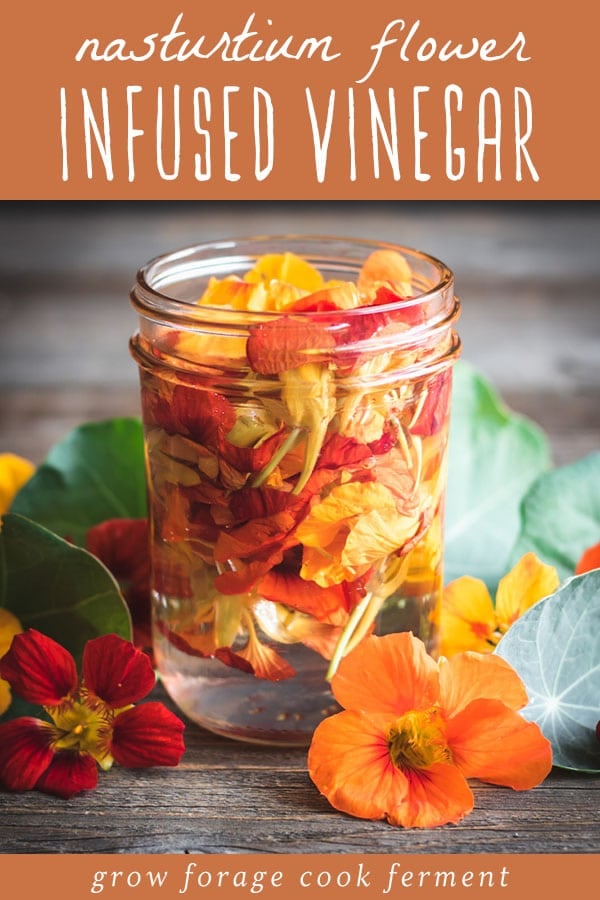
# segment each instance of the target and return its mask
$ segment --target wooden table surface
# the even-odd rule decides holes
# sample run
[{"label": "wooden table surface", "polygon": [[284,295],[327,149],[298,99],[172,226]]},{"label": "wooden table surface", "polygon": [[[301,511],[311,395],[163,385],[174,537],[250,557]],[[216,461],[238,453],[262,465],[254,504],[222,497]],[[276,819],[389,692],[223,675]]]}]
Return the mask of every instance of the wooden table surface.
[{"label": "wooden table surface", "polygon": [[[600,204],[448,204],[351,203],[103,204],[5,204],[0,205],[0,451],[14,451],[40,462],[52,444],[81,421],[138,413],[137,374],[127,351],[127,338],[136,325],[126,297],[137,266],[160,252],[202,240],[251,233],[338,233],[411,244],[439,256],[454,269],[464,310],[460,326],[465,356],[491,379],[512,407],[529,415],[548,431],[556,464],[567,463],[600,446]],[[243,852],[440,853],[470,852],[593,853],[600,851],[600,778],[555,770],[543,785],[526,794],[475,783],[475,811],[459,824],[427,831],[403,830],[338,814],[321,798],[306,774],[304,750],[281,750],[236,744],[189,725],[186,731],[187,753],[177,770],[114,770],[102,776],[97,791],[66,801],[37,794],[0,794],[0,851],[13,853],[108,852],[239,853]]]}]

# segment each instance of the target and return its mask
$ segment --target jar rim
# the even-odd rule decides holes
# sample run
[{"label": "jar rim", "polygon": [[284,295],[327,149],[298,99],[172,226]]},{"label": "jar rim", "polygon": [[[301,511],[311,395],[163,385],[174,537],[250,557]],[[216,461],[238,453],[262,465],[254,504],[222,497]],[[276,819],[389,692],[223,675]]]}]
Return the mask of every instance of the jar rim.
[{"label": "jar rim", "polygon": [[[301,319],[316,319],[327,316],[328,321],[373,315],[373,306],[359,306],[352,309],[321,311],[242,311],[182,300],[158,288],[167,281],[166,277],[156,285],[150,275],[162,266],[176,265],[180,273],[210,274],[216,260],[251,264],[264,253],[275,252],[274,246],[280,245],[280,252],[294,250],[291,243],[314,245],[315,253],[297,252],[308,262],[325,267],[335,262],[358,265],[366,259],[328,254],[327,248],[341,247],[372,252],[376,250],[391,250],[432,267],[438,275],[436,283],[412,297],[379,305],[376,310],[393,312],[399,309],[416,308],[428,302],[431,298],[452,288],[454,281],[453,271],[437,257],[418,249],[380,240],[331,235],[290,233],[239,236],[198,243],[161,254],[151,259],[138,269],[135,282],[130,295],[133,306],[141,313],[159,314],[165,321],[182,323],[186,318],[196,322],[202,316],[225,323],[238,324],[242,321],[255,323],[292,315]],[[256,254],[249,252],[256,247]]]}]

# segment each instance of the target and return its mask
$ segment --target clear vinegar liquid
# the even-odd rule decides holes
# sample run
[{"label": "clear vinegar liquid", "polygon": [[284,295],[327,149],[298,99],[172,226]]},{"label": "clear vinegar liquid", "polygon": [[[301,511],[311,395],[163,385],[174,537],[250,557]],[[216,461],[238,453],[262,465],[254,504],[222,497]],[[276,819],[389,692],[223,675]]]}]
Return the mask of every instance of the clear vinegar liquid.
[{"label": "clear vinegar liquid", "polygon": [[[301,642],[279,641],[262,632],[258,618],[255,625],[259,642],[272,648],[297,674],[272,682],[210,656],[215,651],[213,623],[217,605],[229,599],[213,587],[218,571],[212,556],[219,529],[228,528],[212,518],[211,504],[216,502],[210,492],[188,500],[185,491],[209,487],[222,501],[237,490],[208,467],[217,460],[215,447],[209,454],[202,442],[167,432],[159,426],[171,407],[160,392],[163,381],[145,375],[144,387],[147,404],[154,397],[156,408],[146,409],[147,451],[154,524],[154,654],[161,678],[170,696],[188,718],[215,733],[240,741],[287,746],[307,746],[318,723],[339,709],[326,678],[331,662]],[[412,473],[414,492],[423,514],[432,516],[422,537],[406,555],[385,557],[378,563],[364,588],[375,598],[380,594],[382,606],[374,623],[368,622],[361,633],[385,634],[410,631],[424,642],[427,650],[435,656],[436,613],[441,594],[443,493],[445,477],[444,455],[447,438],[447,410],[444,406],[444,424],[433,434],[408,440],[401,427],[404,443],[395,460],[401,472]],[[237,629],[222,645],[236,653],[249,642],[242,618]],[[194,651],[192,638],[213,637],[205,645],[207,656]],[[419,415],[419,407],[405,410],[407,420]],[[410,390],[411,403],[417,403],[420,391]],[[240,483],[246,484],[248,472],[239,470]],[[314,620],[315,632],[324,623]],[[248,594],[248,608],[252,608],[253,598]],[[238,404],[238,418],[245,408]],[[285,607],[285,596],[277,605]],[[190,396],[189,410],[195,409]],[[210,435],[201,438],[210,444]]]},{"label": "clear vinegar liquid", "polygon": [[[277,652],[298,672],[295,677],[275,682],[259,678],[240,669],[227,666],[217,659],[201,658],[181,652],[155,627],[154,648],[156,663],[167,691],[185,715],[191,720],[213,732],[234,739],[253,743],[306,746],[319,722],[340,709],[332,695],[326,677],[329,662],[302,644],[277,645]],[[158,601],[163,605],[164,597]]]},{"label": "clear vinegar liquid", "polygon": [[[286,746],[305,746],[309,744],[315,728],[326,717],[341,709],[332,694],[326,677],[330,662],[301,643],[284,645],[271,643],[277,651],[297,672],[295,677],[278,681],[265,680],[214,659],[198,657],[179,651],[156,626],[154,632],[154,650],[156,662],[166,689],[177,705],[189,719],[214,733],[233,739],[253,743]],[[399,592],[387,600],[377,619],[375,633],[410,631],[420,636],[429,651],[435,653],[433,620],[440,593],[435,593],[406,595]],[[155,600],[155,616],[166,607],[166,598],[156,595]],[[261,634],[261,640],[269,644],[269,639]]]}]

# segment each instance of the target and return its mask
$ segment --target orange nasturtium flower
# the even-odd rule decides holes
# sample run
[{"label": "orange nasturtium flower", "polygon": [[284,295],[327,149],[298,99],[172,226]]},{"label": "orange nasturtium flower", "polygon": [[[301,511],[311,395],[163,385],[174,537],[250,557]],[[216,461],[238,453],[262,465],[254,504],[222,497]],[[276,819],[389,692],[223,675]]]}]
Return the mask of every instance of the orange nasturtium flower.
[{"label": "orange nasturtium flower", "polygon": [[[14,636],[22,632],[22,628],[18,619],[8,609],[0,608],[0,660],[4,657],[10,648]],[[4,713],[10,705],[12,698],[9,682],[0,677],[0,716]]]},{"label": "orange nasturtium flower", "polygon": [[9,510],[11,504],[16,494],[20,489],[31,477],[34,473],[35,467],[33,463],[17,455],[10,453],[0,453],[0,516]]},{"label": "orange nasturtium flower", "polygon": [[440,651],[443,656],[449,657],[458,652],[469,650],[483,653],[492,651],[502,636],[514,622],[519,617],[538,601],[553,593],[559,587],[559,578],[555,568],[541,562],[533,552],[524,555],[509,573],[500,580],[494,604],[484,581],[466,575],[449,583],[444,590],[439,621],[441,638]]},{"label": "orange nasturtium flower", "polygon": [[516,712],[527,704],[526,691],[515,671],[501,657],[467,652],[437,664],[427,653],[423,643],[408,632],[366,639],[342,661],[331,683],[332,691],[344,710],[320,723],[313,736],[308,759],[309,775],[335,809],[365,819],[387,819],[390,824],[408,827],[430,827],[458,821],[472,810],[474,801],[467,777],[520,790],[530,789],[540,783],[552,769],[551,747],[535,723],[528,722]]}]

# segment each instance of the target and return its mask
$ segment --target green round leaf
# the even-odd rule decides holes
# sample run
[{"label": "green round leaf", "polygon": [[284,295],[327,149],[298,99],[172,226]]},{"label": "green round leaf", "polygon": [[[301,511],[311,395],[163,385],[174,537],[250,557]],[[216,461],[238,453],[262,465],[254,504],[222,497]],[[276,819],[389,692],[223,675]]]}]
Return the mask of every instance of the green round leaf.
[{"label": "green round leaf", "polygon": [[445,573],[447,582],[464,574],[483,579],[492,592],[507,569],[508,557],[520,527],[519,506],[524,494],[531,484],[550,464],[549,444],[540,429],[528,420],[509,411],[489,383],[463,361],[455,367],[452,403],[445,538]]},{"label": "green round leaf", "polygon": [[73,430],[60,442],[53,447],[45,461],[33,477],[21,490],[11,506],[11,511],[32,519],[57,534],[83,547],[87,530],[94,525],[111,518],[140,518],[146,516],[147,510],[142,425],[138,419],[118,418],[101,422],[88,423]]},{"label": "green round leaf", "polygon": [[79,660],[86,640],[108,633],[115,633],[126,639],[131,640],[131,622],[127,606],[112,575],[97,559],[86,551],[70,544],[39,525],[18,515],[8,514],[3,516],[0,534],[0,606],[10,610],[18,617],[24,628],[33,627],[62,644]]},{"label": "green round leaf", "polygon": [[529,551],[533,551],[544,561],[555,566],[561,578],[572,575],[576,565],[584,550],[600,542],[600,453],[594,453],[571,464],[542,475],[532,486],[522,502],[522,526],[511,556],[513,562]]},{"label": "green round leaf", "polygon": [[595,729],[600,717],[600,569],[569,579],[555,594],[536,604],[514,623],[495,649],[498,654],[514,667],[526,686],[530,702],[522,713],[528,720],[536,722],[552,746],[554,764],[561,767],[591,772],[600,772],[600,748]]}]

